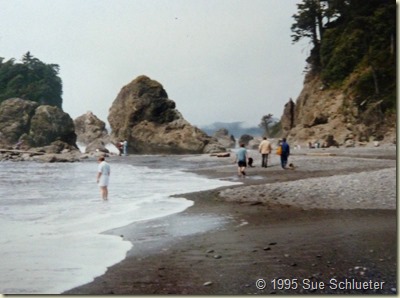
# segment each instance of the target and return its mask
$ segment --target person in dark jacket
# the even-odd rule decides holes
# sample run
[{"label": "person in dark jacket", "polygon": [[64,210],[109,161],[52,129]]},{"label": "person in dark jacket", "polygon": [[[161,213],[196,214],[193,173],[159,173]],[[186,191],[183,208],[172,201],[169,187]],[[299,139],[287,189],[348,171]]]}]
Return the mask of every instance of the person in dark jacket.
[{"label": "person in dark jacket", "polygon": [[286,166],[288,162],[288,158],[290,154],[290,147],[286,140],[286,138],[283,138],[281,144],[282,152],[280,156],[281,160],[281,165],[283,169],[286,169]]}]

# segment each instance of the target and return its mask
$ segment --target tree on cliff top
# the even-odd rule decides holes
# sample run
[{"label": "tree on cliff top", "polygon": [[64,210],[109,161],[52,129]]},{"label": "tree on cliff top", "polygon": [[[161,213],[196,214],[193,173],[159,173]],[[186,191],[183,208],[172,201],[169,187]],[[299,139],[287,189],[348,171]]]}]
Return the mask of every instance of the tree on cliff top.
[{"label": "tree on cliff top", "polygon": [[293,33],[292,38],[293,42],[297,42],[302,38],[311,39],[313,47],[307,61],[310,65],[311,73],[320,75],[324,83],[329,86],[339,86],[346,82],[353,74],[357,74],[357,79],[352,91],[355,98],[359,98],[360,103],[365,101],[374,102],[381,101],[382,112],[396,108],[396,2],[391,0],[304,0],[298,5],[298,13],[293,16],[295,22],[291,28]]},{"label": "tree on cliff top", "polygon": [[59,66],[56,64],[46,64],[31,55],[29,51],[22,57],[22,63],[15,63],[15,59],[11,59],[7,61],[0,57],[0,103],[7,99],[16,97],[37,102],[43,105],[50,105],[62,108],[62,81],[58,75],[59,71]]},{"label": "tree on cliff top", "polygon": [[272,114],[270,113],[268,114],[263,116],[259,125],[257,126],[264,130],[264,132],[263,136],[268,137],[276,137],[281,131],[281,122],[276,120],[278,119],[274,119]]}]

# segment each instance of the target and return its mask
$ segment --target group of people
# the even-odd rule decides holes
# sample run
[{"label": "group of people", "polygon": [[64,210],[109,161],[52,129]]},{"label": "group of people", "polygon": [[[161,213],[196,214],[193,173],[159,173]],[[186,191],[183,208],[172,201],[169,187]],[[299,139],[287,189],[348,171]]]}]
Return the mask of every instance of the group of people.
[{"label": "group of people", "polygon": [[127,156],[127,152],[128,144],[127,140],[122,140],[124,141],[121,141],[117,143],[117,147],[119,151],[119,156],[123,155],[126,156]]},{"label": "group of people", "polygon": [[[109,179],[111,172],[111,168],[109,164],[105,161],[105,157],[101,156],[98,160],[98,168],[96,180],[101,192],[101,196],[104,201],[108,200],[108,189]],[[248,164],[249,160],[253,160],[249,156],[244,144],[240,144],[240,148],[236,151],[236,160],[238,167],[238,175],[244,177],[246,174],[245,170]],[[281,166],[283,169],[287,169],[288,158],[290,154],[290,147],[285,138],[283,138],[278,145],[277,152],[280,156]],[[268,168],[268,158],[272,151],[272,146],[270,141],[265,137],[259,146],[259,151],[261,154],[261,167]],[[127,142],[125,140],[122,145],[122,150],[121,154],[126,155]]]},{"label": "group of people", "polygon": [[[247,150],[244,144],[242,143],[236,153],[236,158],[235,162],[237,162],[238,166],[238,175],[243,177],[247,174],[245,171],[249,160],[253,160],[248,156]],[[287,169],[288,158],[290,154],[290,147],[285,138],[284,138],[278,143],[277,153],[280,157],[281,166],[283,169]],[[272,151],[272,145],[270,141],[265,137],[264,137],[258,148],[261,155],[261,167],[267,168],[268,164],[268,158]]]}]

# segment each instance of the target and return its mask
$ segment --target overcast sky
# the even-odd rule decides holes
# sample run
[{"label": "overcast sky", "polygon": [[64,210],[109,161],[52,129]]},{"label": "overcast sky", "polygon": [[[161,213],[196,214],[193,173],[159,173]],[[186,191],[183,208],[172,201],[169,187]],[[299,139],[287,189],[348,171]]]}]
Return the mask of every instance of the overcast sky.
[{"label": "overcast sky", "polygon": [[161,83],[171,99],[175,101],[177,108],[190,123],[201,126],[215,122],[233,122],[242,121],[248,125],[258,125],[262,116],[271,113],[280,119],[284,104],[291,98],[296,99],[301,90],[304,76],[305,60],[309,53],[310,47],[307,41],[292,45],[290,28],[300,0],[91,0],[0,0],[0,56],[6,59],[15,58],[18,62],[26,52],[30,51],[33,56],[48,64],[52,63],[60,65],[60,74],[63,84],[63,109],[74,119],[90,110],[102,120],[107,122],[108,111],[122,87],[140,75],[145,75]]}]

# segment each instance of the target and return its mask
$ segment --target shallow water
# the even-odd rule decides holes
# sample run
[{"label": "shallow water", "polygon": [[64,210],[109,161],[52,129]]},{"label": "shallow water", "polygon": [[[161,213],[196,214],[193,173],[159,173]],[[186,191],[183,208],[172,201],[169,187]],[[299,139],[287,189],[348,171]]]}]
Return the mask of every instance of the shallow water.
[{"label": "shallow water", "polygon": [[96,181],[97,164],[93,161],[78,163],[62,163],[0,162],[0,230],[1,234],[0,245],[0,292],[7,294],[56,294],[88,282],[105,272],[106,268],[124,259],[128,250],[132,249],[132,243],[118,236],[102,234],[102,232],[136,222],[156,218],[183,211],[194,203],[183,198],[172,198],[171,195],[211,189],[232,184],[231,182],[206,179],[194,174],[173,169],[130,165],[121,161],[111,164],[111,172],[108,202],[102,202]]}]

